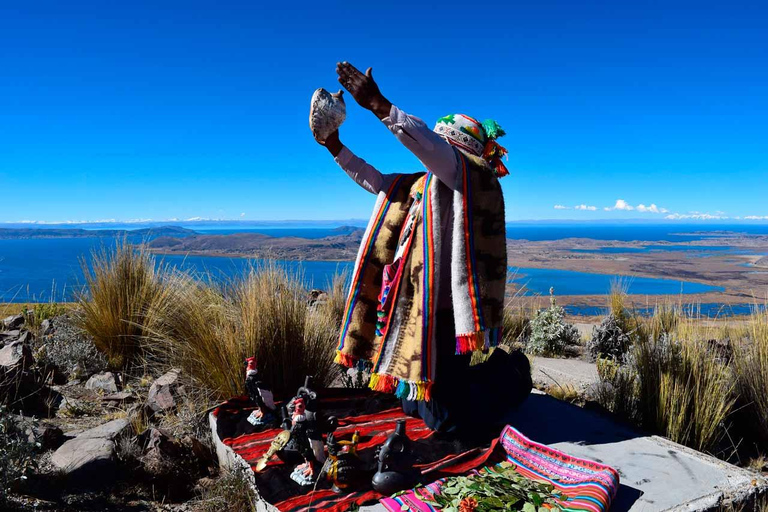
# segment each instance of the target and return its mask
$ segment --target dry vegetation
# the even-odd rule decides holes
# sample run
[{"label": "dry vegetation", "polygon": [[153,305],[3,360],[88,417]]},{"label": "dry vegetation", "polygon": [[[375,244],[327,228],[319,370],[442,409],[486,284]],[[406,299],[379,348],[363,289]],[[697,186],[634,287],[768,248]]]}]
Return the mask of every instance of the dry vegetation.
[{"label": "dry vegetation", "polygon": [[755,311],[748,319],[738,324],[707,322],[681,314],[679,308],[672,305],[659,306],[651,317],[645,318],[635,315],[624,306],[625,293],[615,289],[610,299],[612,313],[621,319],[634,340],[623,364],[609,360],[598,360],[598,370],[602,383],[598,391],[598,400],[610,410],[653,432],[657,432],[683,444],[727,458],[740,459],[739,451],[750,457],[768,438],[768,318],[768,312]]},{"label": "dry vegetation", "polygon": [[308,293],[300,274],[290,272],[274,263],[251,268],[221,284],[207,276],[199,276],[156,262],[154,256],[123,241],[110,250],[102,250],[93,254],[90,266],[83,263],[89,292],[80,297],[79,323],[92,337],[97,347],[106,354],[110,367],[127,370],[136,365],[178,367],[215,397],[223,399],[243,393],[244,358],[255,355],[265,378],[279,395],[290,394],[303,383],[305,375],[312,375],[317,385],[329,385],[336,376],[337,368],[333,363],[345,276],[336,276],[327,302],[308,307]]}]

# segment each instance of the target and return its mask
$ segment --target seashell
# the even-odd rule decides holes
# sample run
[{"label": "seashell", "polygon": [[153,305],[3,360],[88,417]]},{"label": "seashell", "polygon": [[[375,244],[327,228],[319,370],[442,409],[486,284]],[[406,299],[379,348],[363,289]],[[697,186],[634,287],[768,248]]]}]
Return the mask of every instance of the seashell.
[{"label": "seashell", "polygon": [[309,123],[310,128],[313,134],[318,141],[323,142],[332,133],[339,128],[344,121],[346,116],[346,107],[342,96],[344,91],[332,94],[323,88],[319,88],[314,93],[311,100]]}]

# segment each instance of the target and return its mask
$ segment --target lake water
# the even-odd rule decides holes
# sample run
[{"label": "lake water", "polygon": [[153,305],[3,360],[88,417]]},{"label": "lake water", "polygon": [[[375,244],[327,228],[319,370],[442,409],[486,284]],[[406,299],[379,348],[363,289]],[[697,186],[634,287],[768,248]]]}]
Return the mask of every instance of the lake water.
[{"label": "lake water", "polygon": [[[0,302],[17,302],[59,300],[70,300],[76,291],[85,285],[80,261],[92,251],[111,246],[116,242],[111,238],[59,238],[46,239],[0,240]],[[526,288],[527,293],[546,295],[552,285],[558,295],[598,295],[608,293],[615,276],[561,270],[524,268],[514,271],[513,280]],[[207,274],[215,278],[223,278],[243,273],[253,261],[236,258],[171,255],[162,257],[163,261],[175,266]],[[630,293],[647,295],[690,293],[720,290],[719,288],[696,283],[673,280],[635,277],[627,280]],[[308,287],[327,288],[329,281],[336,272],[351,271],[352,262],[308,261],[304,262],[286,261],[279,263],[289,269],[302,271]]]},{"label": "lake water", "polygon": [[550,287],[554,287],[555,295],[602,295],[610,293],[612,284],[617,281],[621,281],[627,288],[628,293],[642,295],[672,295],[724,291],[722,287],[712,286],[694,282],[682,281],[677,280],[590,273],[555,269],[543,269],[520,268],[511,270],[513,282],[524,288],[524,295],[548,295]]},{"label": "lake water", "polygon": [[[667,224],[621,224],[599,223],[553,223],[515,222],[506,224],[507,238],[535,241],[557,240],[567,238],[589,238],[597,240],[636,241],[655,241],[678,242],[712,239],[711,235],[701,234],[705,231],[729,231],[747,234],[768,235],[768,224],[742,224],[736,225],[724,224],[712,225],[671,223]],[[216,234],[223,234],[241,232],[254,232],[268,234],[275,236],[299,236],[307,238],[319,238],[339,233],[333,227],[254,227],[244,228],[234,225],[202,228],[189,227],[201,233]],[[355,223],[357,227],[365,228],[365,224]]]}]

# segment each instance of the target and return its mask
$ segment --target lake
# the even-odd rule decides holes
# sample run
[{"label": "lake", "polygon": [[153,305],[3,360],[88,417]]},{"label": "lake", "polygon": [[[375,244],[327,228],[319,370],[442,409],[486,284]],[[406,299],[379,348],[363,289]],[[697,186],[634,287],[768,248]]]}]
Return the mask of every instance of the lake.
[{"label": "lake", "polygon": [[[24,302],[56,300],[61,301],[70,300],[76,291],[82,289],[84,282],[80,261],[93,250],[112,246],[116,241],[111,238],[58,238],[43,239],[0,240],[0,302]],[[547,295],[550,287],[554,286],[557,295],[599,295],[608,293],[612,282],[617,276],[560,270],[523,268],[513,270],[512,278],[516,284],[525,285],[526,293]],[[175,266],[207,274],[215,278],[224,278],[239,274],[246,270],[253,260],[234,258],[172,255],[160,257],[164,261]],[[635,277],[627,280],[630,293],[646,295],[692,293],[721,290],[720,288],[701,284],[674,280]],[[327,289],[329,281],[336,272],[352,269],[352,262],[308,261],[304,262],[286,261],[279,263],[291,270],[301,270],[308,287]]]},{"label": "lake", "polygon": [[612,284],[619,279],[626,286],[628,294],[649,295],[672,295],[724,291],[725,288],[693,282],[668,279],[623,276],[554,269],[519,268],[510,270],[512,274],[511,281],[524,288],[524,295],[548,295],[550,287],[554,287],[555,295],[604,295],[610,293]]}]

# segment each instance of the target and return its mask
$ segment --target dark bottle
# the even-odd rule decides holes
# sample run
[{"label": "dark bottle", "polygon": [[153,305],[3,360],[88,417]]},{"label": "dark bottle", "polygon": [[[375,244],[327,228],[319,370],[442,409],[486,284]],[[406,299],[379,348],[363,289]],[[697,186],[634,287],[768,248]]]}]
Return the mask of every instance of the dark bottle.
[{"label": "dark bottle", "polygon": [[386,496],[413,486],[416,481],[416,473],[412,467],[413,459],[411,453],[410,440],[406,433],[406,420],[397,420],[395,431],[391,434],[380,448],[378,454],[378,465],[377,470],[372,479],[372,485],[375,490]]}]

